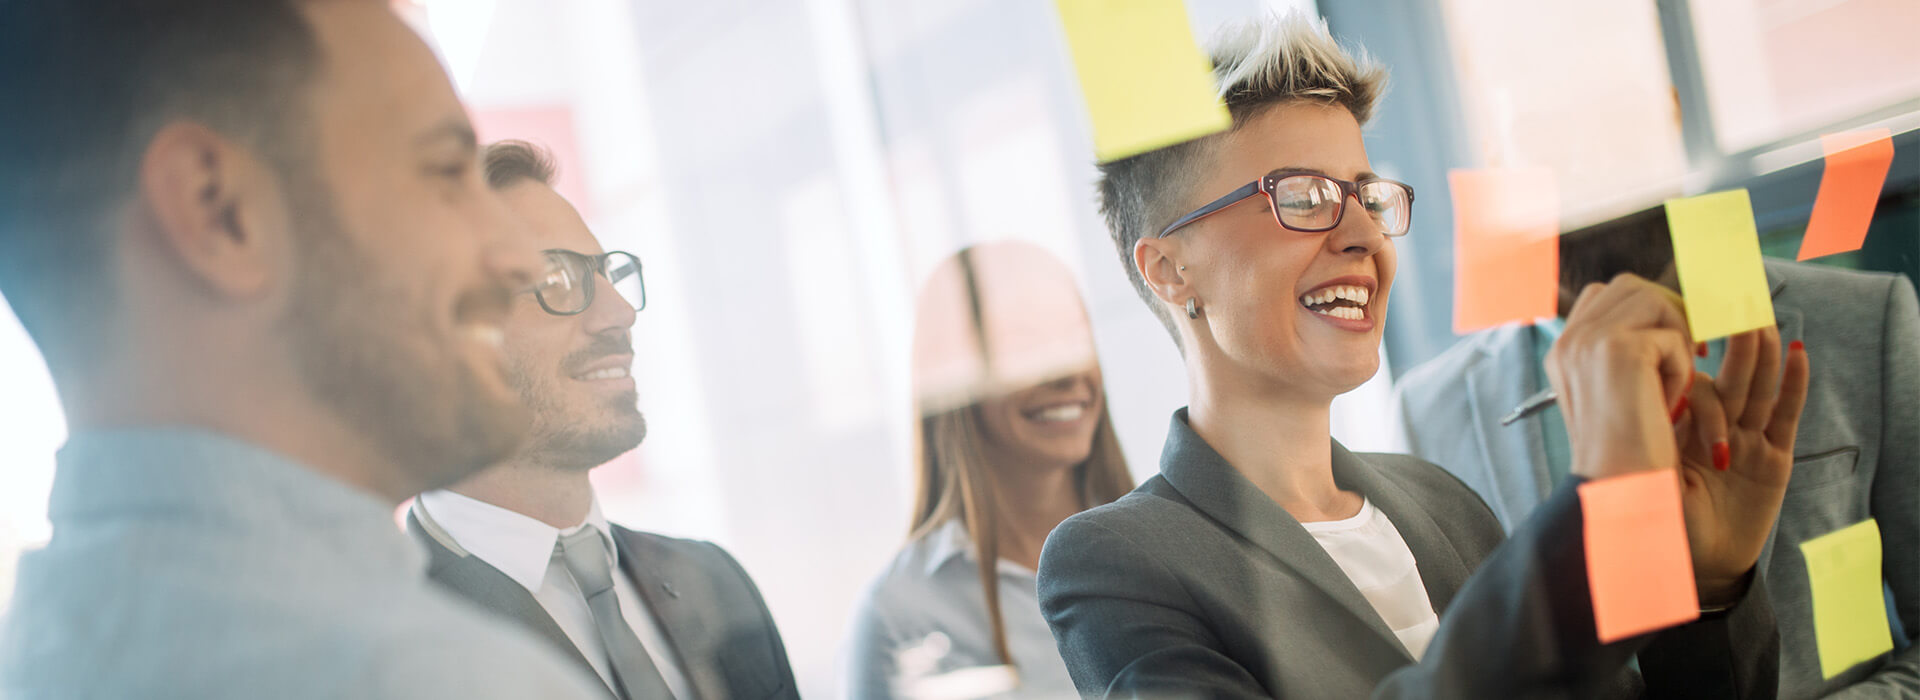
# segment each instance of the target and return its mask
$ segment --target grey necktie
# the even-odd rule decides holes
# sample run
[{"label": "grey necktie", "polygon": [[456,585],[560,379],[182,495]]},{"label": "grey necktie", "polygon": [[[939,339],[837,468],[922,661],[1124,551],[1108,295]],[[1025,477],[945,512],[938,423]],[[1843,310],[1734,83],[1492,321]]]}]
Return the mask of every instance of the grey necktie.
[{"label": "grey necktie", "polygon": [[591,524],[573,534],[562,537],[556,546],[589,605],[599,636],[606,650],[621,697],[633,700],[672,699],[673,695],[652,659],[621,614],[614,589],[608,552],[603,537]]}]

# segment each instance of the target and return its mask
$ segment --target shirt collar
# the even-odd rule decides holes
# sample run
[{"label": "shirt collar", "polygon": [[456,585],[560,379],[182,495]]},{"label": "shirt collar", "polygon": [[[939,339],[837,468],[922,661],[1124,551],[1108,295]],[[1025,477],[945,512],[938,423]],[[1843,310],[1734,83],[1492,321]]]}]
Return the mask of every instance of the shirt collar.
[{"label": "shirt collar", "polygon": [[972,545],[967,531],[958,518],[952,518],[925,536],[924,541],[927,551],[924,574],[931,575],[948,562],[957,558],[972,560]]},{"label": "shirt collar", "polygon": [[[930,576],[949,563],[957,559],[976,565],[978,560],[969,532],[958,518],[952,518],[926,535],[920,543],[926,550],[924,574]],[[1003,559],[996,562],[996,570],[999,574],[1035,578],[1035,573],[1018,564]]]},{"label": "shirt collar", "polygon": [[207,530],[225,530],[286,543],[328,543],[321,551],[344,552],[342,562],[353,561],[378,571],[425,572],[426,556],[393,525],[393,505],[263,447],[221,433],[189,427],[76,430],[59,452],[48,514],[56,528],[84,528],[111,520],[164,515],[190,521]]},{"label": "shirt collar", "polygon": [[1537,319],[1533,324],[1533,328],[1540,333],[1549,345],[1556,341],[1565,329],[1566,321],[1562,318],[1555,317]]},{"label": "shirt collar", "polygon": [[415,504],[461,547],[535,594],[542,588],[558,539],[590,525],[601,535],[614,568],[619,566],[617,545],[596,498],[591,503],[588,515],[580,525],[561,529],[514,511],[447,490],[424,492]]}]

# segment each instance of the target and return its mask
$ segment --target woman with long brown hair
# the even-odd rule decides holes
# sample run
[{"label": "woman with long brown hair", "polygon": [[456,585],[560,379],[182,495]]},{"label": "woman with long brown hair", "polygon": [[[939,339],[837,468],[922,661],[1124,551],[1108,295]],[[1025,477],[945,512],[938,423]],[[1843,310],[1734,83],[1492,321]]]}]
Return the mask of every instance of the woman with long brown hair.
[{"label": "woman with long brown hair", "polygon": [[928,279],[918,301],[914,355],[916,488],[907,544],[867,590],[856,613],[849,684],[851,697],[1073,697],[1075,692],[1037,602],[1035,573],[1043,543],[1056,524],[1079,511],[1116,500],[1135,486],[1114,434],[1086,313],[1070,272],[1046,251],[1030,244],[1002,242],[969,247],[947,258]]}]

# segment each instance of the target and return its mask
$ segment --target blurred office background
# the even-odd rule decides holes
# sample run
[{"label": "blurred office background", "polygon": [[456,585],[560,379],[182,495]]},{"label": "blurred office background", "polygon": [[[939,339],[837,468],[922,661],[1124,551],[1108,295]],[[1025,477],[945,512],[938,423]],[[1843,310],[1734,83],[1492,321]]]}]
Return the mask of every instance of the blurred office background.
[{"label": "blurred office background", "polygon": [[[555,150],[562,188],[606,244],[644,259],[651,303],[634,330],[642,407],[652,428],[644,446],[596,473],[608,516],[633,527],[713,540],[730,549],[758,581],[784,634],[804,695],[823,698],[836,691],[841,643],[855,596],[905,538],[910,495],[908,366],[914,292],[940,258],[969,243],[1010,238],[1045,246],[1076,272],[1091,314],[1118,433],[1138,479],[1152,475],[1170,411],[1185,403],[1185,378],[1173,344],[1130,288],[1096,210],[1090,132],[1052,3],[1039,0],[715,0],[690,4],[621,0],[401,0],[395,4],[436,46],[486,138],[527,138]],[[1323,14],[1336,35],[1390,65],[1394,83],[1367,136],[1375,170],[1419,190],[1413,233],[1404,239],[1380,377],[1336,403],[1334,435],[1356,450],[1384,446],[1380,417],[1393,377],[1451,345],[1452,248],[1446,170],[1457,167],[1551,167],[1557,174],[1566,229],[1652,206],[1667,197],[1747,186],[1768,255],[1793,256],[1818,186],[1821,133],[1884,126],[1895,134],[1896,158],[1866,249],[1822,263],[1920,274],[1920,48],[1920,5],[1907,0],[1682,0],[1558,3],[1494,0],[1187,0],[1194,33],[1202,39],[1233,18],[1292,9]],[[0,306],[0,602],[9,596],[17,554],[47,541],[46,498],[65,425],[36,349]]]}]

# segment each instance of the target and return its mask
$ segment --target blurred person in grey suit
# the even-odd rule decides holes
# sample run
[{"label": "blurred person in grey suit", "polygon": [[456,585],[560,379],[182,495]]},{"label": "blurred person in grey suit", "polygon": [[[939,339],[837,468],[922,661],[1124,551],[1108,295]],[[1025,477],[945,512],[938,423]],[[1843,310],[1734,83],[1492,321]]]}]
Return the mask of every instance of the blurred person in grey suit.
[{"label": "blurred person in grey suit", "polygon": [[[1101,165],[1101,203],[1127,276],[1182,351],[1191,404],[1173,413],[1159,474],[1120,500],[1069,517],[1049,537],[1041,558],[1040,600],[1079,691],[1112,697],[1458,698],[1675,696],[1771,697],[1777,646],[1757,559],[1780,506],[1808,367],[1804,352],[1752,370],[1754,393],[1735,401],[1689,381],[1691,341],[1677,297],[1650,282],[1629,275],[1585,290],[1549,369],[1554,384],[1576,404],[1570,429],[1576,475],[1508,539],[1482,500],[1448,473],[1415,457],[1350,453],[1330,436],[1330,402],[1374,376],[1397,260],[1396,237],[1409,234],[1412,189],[1373,173],[1361,131],[1382,89],[1385,71],[1340,47],[1321,23],[1296,15],[1233,26],[1212,47],[1215,75],[1233,123],[1228,131]],[[1680,493],[1701,615],[1691,622],[1605,643],[1598,640],[1584,554],[1583,506],[1576,483],[1632,475],[1671,479]],[[1768,417],[1731,433],[1736,459],[1726,473],[1685,462],[1668,414],[1684,396],[1696,406],[1721,403]],[[1638,673],[1627,662],[1643,650]]]},{"label": "blurred person in grey suit", "polygon": [[591,680],[521,630],[471,609],[426,581],[424,553],[393,526],[394,508],[413,494],[452,483],[508,455],[525,435],[525,410],[507,383],[499,330],[512,292],[531,283],[534,258],[507,245],[512,221],[480,176],[474,132],[433,52],[381,0],[0,1],[0,287],[47,361],[70,425],[51,492],[51,543],[21,557],[10,616],[0,634],[0,695],[17,700],[101,698],[592,698]]},{"label": "blurred person in grey suit", "polygon": [[526,142],[503,141],[484,149],[485,177],[529,233],[528,249],[540,250],[546,264],[531,291],[516,297],[503,326],[510,382],[532,414],[532,437],[508,460],[447,489],[422,493],[409,512],[408,529],[431,553],[429,575],[442,586],[536,633],[583,671],[598,676],[612,696],[630,700],[665,698],[794,698],[798,695],[781,637],[757,587],[735,560],[715,544],[628,530],[605,520],[588,472],[637,446],[647,433],[630,369],[634,359],[630,330],[646,303],[641,261],[629,252],[605,250],[574,207],[554,189],[555,165],[546,151]]},{"label": "blurred person in grey suit", "polygon": [[[1807,407],[1799,425],[1792,475],[1774,537],[1761,557],[1780,630],[1782,649],[1780,691],[1783,698],[1920,696],[1920,504],[1920,318],[1911,281],[1898,276],[1769,259],[1763,263],[1781,340],[1802,343],[1813,360]],[[1405,373],[1395,391],[1395,433],[1405,451],[1443,466],[1484,497],[1509,532],[1567,478],[1569,458],[1563,414],[1555,407],[1504,427],[1497,421],[1545,384],[1543,359],[1565,324],[1553,318],[1529,326],[1516,324],[1474,333],[1434,359]],[[1882,539],[1884,580],[1890,595],[1897,650],[1824,681],[1815,644],[1808,574],[1799,543],[1869,518],[1877,519]],[[1664,209],[1656,207],[1562,236],[1561,315],[1565,315],[1573,294],[1587,283],[1628,271],[1678,288]],[[1709,353],[1695,363],[1703,370],[1749,361],[1759,352],[1781,353],[1780,347],[1759,348],[1737,338],[1709,343]],[[1698,460],[1715,460],[1712,448]]]}]

